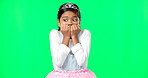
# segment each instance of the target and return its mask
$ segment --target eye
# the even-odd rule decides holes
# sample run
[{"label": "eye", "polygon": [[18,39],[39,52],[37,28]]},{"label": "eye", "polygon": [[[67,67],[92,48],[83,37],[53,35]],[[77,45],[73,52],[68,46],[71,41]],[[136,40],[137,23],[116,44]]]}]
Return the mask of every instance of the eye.
[{"label": "eye", "polygon": [[67,19],[63,19],[63,21],[67,22],[68,20]]},{"label": "eye", "polygon": [[78,20],[76,19],[71,20],[75,22]]}]

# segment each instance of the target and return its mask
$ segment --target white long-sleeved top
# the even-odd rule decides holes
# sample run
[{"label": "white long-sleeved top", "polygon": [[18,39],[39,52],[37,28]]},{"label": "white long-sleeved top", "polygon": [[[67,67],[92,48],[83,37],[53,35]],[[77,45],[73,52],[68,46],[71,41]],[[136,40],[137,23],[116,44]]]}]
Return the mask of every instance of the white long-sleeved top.
[{"label": "white long-sleeved top", "polygon": [[64,44],[62,44],[63,36],[62,32],[55,29],[52,29],[50,32],[49,36],[50,42],[50,49],[52,57],[52,59],[54,70],[58,70],[73,71],[87,68],[89,54],[90,50],[91,38],[91,34],[89,30],[85,29],[80,31],[78,35],[78,37],[79,43],[78,43],[73,46],[72,43],[72,39],[70,39],[69,44],[69,46],[67,46]]}]

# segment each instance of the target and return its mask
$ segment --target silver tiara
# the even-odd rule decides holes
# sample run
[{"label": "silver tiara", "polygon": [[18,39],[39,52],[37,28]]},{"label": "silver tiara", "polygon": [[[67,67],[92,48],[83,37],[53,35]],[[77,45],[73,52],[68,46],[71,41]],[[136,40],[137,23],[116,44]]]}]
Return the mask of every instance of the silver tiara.
[{"label": "silver tiara", "polygon": [[79,10],[74,4],[70,3],[66,3],[61,9],[71,8]]}]

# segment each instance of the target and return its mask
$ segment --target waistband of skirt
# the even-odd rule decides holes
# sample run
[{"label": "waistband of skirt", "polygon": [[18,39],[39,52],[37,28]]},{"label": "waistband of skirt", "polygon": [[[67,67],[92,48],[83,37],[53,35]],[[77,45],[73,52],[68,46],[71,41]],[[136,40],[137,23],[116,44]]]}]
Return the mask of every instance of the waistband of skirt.
[{"label": "waistband of skirt", "polygon": [[57,70],[52,70],[55,72],[65,73],[63,72],[71,73],[76,73],[77,72],[78,73],[90,71],[90,70],[86,68],[87,69],[82,69],[75,71],[69,71]]}]

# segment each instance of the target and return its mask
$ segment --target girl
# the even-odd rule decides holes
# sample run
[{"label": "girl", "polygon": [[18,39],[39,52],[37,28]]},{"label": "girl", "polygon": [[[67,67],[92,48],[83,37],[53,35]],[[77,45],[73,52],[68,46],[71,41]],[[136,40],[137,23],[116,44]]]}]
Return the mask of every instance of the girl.
[{"label": "girl", "polygon": [[80,25],[79,27],[80,21],[80,11],[77,5],[72,3],[66,3],[60,6],[58,13],[58,20],[57,18],[59,28],[58,30],[54,29],[51,30],[49,35],[50,39],[50,47],[52,58],[52,59],[54,70],[47,75],[46,78],[96,78],[95,74],[91,71],[87,69],[88,60],[90,48],[91,39],[91,35],[90,31],[86,29],[82,30],[80,30]]}]

